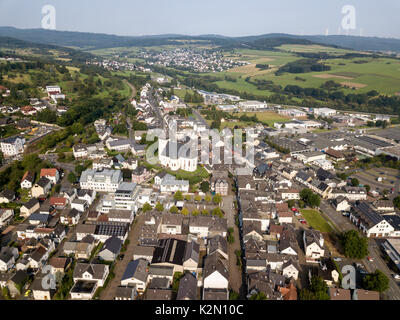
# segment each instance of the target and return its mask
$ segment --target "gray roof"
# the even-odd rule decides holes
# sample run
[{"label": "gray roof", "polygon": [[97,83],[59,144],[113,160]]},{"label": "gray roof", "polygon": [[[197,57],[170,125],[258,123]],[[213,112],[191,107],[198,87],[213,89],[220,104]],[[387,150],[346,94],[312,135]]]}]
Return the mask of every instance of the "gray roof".
[{"label": "gray roof", "polygon": [[80,182],[86,182],[88,181],[88,177],[92,177],[92,180],[96,182],[102,182],[106,181],[107,178],[109,178],[112,184],[117,184],[122,181],[122,172],[119,170],[114,170],[104,169],[100,171],[97,171],[93,169],[90,169],[83,171],[80,178]]},{"label": "gray roof", "polygon": [[203,274],[203,278],[207,277],[216,271],[218,271],[221,275],[227,279],[229,278],[229,274],[228,261],[219,253],[217,252],[206,256],[204,263]]},{"label": "gray roof", "polygon": [[103,279],[103,277],[106,271],[107,265],[99,264],[95,264],[77,263],[74,269],[73,276],[75,278],[81,278],[84,273],[88,272],[92,275],[93,279]]},{"label": "gray roof", "polygon": [[217,235],[209,239],[208,244],[208,248],[209,254],[211,254],[219,249],[221,251],[227,254],[227,239],[219,235]]},{"label": "gray roof", "polygon": [[200,247],[198,243],[194,241],[190,241],[192,242],[186,244],[186,247],[184,257],[184,261],[191,259],[196,262],[198,263],[199,261],[199,255]]},{"label": "gray roof", "polygon": [[180,280],[179,287],[177,295],[177,300],[197,300],[197,279],[190,273],[185,273],[185,274]]},{"label": "gray roof", "polygon": [[139,259],[131,261],[130,261],[127,266],[121,280],[124,280],[134,278],[143,282],[147,281],[148,274],[148,270],[147,265],[148,265],[148,261],[143,259]]},{"label": "gray roof", "polygon": [[118,238],[114,236],[112,237],[111,237],[106,240],[102,249],[102,251],[107,250],[113,253],[114,254],[119,254],[120,251],[122,246],[122,241]]}]

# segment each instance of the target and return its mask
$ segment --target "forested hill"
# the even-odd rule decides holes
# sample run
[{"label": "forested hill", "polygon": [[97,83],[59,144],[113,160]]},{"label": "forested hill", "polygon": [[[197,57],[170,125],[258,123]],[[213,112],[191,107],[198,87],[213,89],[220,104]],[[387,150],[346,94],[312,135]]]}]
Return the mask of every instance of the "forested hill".
[{"label": "forested hill", "polygon": [[85,61],[94,57],[92,54],[69,48],[48,44],[36,43],[29,41],[22,40],[0,35],[0,54],[10,53],[11,52],[17,54],[26,50],[27,54],[40,56],[43,60],[47,57],[49,59],[64,59],[79,63],[84,63]]},{"label": "forested hill", "polygon": [[96,49],[117,47],[144,46],[175,45],[181,45],[183,40],[191,40],[204,41],[210,44],[227,48],[241,48],[246,47],[256,49],[269,49],[284,44],[322,44],[330,46],[337,46],[355,50],[388,51],[393,51],[400,52],[400,39],[369,37],[363,37],[339,35],[324,36],[320,35],[308,36],[304,36],[274,33],[276,34],[266,34],[254,36],[236,37],[229,37],[217,35],[209,35],[191,36],[171,34],[167,35],[141,36],[120,36],[107,34],[76,32],[47,30],[41,29],[19,29],[11,27],[0,27],[0,36],[16,38],[21,40],[66,47],[85,49]]}]

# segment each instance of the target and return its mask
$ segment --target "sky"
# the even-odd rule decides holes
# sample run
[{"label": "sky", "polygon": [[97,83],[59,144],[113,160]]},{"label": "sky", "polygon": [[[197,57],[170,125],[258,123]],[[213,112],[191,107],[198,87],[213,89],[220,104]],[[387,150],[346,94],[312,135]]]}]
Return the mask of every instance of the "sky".
[{"label": "sky", "polygon": [[[162,34],[184,34],[188,35],[215,34],[230,36],[241,36],[274,33],[282,33],[311,35],[322,34],[343,34],[400,38],[400,0],[257,0],[67,0],[0,0],[0,26],[11,26],[19,28],[41,28],[43,5],[53,5],[56,10],[56,30],[101,33],[132,36]],[[344,16],[341,9],[346,5],[352,5],[355,9],[355,29],[345,30],[341,27]]]}]

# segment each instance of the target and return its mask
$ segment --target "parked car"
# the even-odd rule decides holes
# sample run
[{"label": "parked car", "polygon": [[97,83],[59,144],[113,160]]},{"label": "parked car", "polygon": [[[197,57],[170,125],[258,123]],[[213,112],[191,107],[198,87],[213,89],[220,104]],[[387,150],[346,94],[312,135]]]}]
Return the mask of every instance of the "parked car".
[{"label": "parked car", "polygon": [[299,222],[303,224],[307,224],[306,220],[304,219],[300,219]]},{"label": "parked car", "polygon": [[367,257],[368,261],[373,262],[374,261],[372,257],[369,256]]},{"label": "parked car", "polygon": [[340,262],[343,260],[341,258],[337,257],[336,257],[332,259],[336,262]]},{"label": "parked car", "polygon": [[400,280],[400,275],[398,274],[392,274],[393,278],[397,280]]}]

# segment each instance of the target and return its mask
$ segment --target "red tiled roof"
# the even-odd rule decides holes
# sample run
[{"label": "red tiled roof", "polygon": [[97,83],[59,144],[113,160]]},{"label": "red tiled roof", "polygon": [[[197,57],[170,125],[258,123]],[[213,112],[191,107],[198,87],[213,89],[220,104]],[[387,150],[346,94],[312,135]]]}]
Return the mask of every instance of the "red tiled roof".
[{"label": "red tiled roof", "polygon": [[44,176],[48,176],[55,177],[57,172],[57,169],[53,168],[49,168],[45,169],[41,169],[40,176],[40,177]]}]

